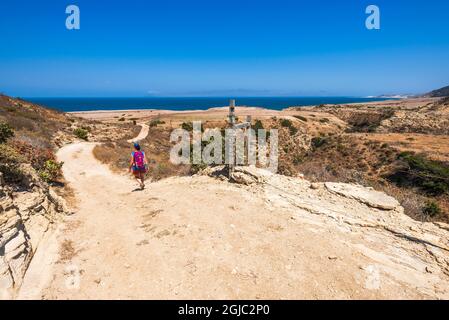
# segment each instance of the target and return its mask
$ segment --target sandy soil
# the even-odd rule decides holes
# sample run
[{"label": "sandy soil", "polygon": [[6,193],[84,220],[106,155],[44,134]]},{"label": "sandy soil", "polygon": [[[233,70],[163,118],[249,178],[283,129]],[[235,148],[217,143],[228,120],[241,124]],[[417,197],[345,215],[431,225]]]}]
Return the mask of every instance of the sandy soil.
[{"label": "sandy soil", "polygon": [[[386,247],[385,238],[377,238],[375,231],[348,232],[347,228],[336,228],[334,219],[297,209],[293,212],[286,208],[269,206],[263,193],[205,176],[176,177],[149,184],[144,191],[136,190],[137,184],[127,175],[114,173],[95,159],[92,153],[95,143],[82,142],[68,145],[58,151],[58,159],[64,162],[64,175],[73,189],[78,202],[76,213],[65,220],[56,236],[59,252],[36,260],[30,267],[30,274],[36,277],[27,278],[18,298],[69,299],[198,299],[326,299],[435,298],[447,294],[446,282],[441,282],[438,275],[426,272],[424,264],[411,253],[393,246]],[[386,253],[391,250],[394,256],[387,258]],[[39,269],[43,274],[37,278]]]}]

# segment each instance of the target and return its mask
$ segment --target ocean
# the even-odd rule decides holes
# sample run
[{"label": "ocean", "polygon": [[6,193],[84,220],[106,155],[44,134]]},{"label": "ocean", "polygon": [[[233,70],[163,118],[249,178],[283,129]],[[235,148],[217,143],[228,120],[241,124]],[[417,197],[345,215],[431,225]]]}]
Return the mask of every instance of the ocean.
[{"label": "ocean", "polygon": [[[203,110],[214,107],[221,107],[229,105],[229,98],[221,97],[145,97],[141,98],[24,98],[37,104],[67,112],[82,111],[105,110],[146,109],[175,110],[175,111],[188,110]],[[360,103],[376,101],[382,101],[387,99],[375,98],[345,97],[240,97],[242,98],[235,97],[236,105],[241,106],[262,107],[272,109],[279,110],[293,106],[306,106],[324,104],[333,104]]]}]

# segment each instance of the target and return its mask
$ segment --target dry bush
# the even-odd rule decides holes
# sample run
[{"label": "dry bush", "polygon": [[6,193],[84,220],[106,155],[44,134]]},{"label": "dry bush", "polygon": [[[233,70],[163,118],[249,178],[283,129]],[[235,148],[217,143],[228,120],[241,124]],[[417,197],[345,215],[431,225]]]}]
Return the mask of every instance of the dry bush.
[{"label": "dry bush", "polygon": [[50,149],[54,147],[53,142],[49,139],[51,139],[51,136],[44,137],[42,136],[38,133],[34,132],[30,132],[20,131],[20,132],[16,134],[15,140],[17,141],[21,141],[30,145],[36,148],[46,149]]},{"label": "dry bush", "polygon": [[46,148],[36,147],[29,143],[22,140],[14,140],[13,145],[16,151],[20,154],[25,157],[25,161],[31,164],[35,169],[39,169],[43,167],[46,161],[50,160],[55,161],[56,159],[55,155],[52,149]]},{"label": "dry bush", "polygon": [[[52,149],[35,147],[25,141],[14,139],[10,145],[2,145],[2,153],[6,158],[2,162],[10,168],[15,168],[15,173],[19,172],[20,165],[25,164],[29,164],[37,172],[39,177],[44,181],[49,183],[55,181],[62,176],[61,169],[63,164],[56,161],[56,157]],[[6,176],[11,175],[11,172],[7,172]],[[17,182],[18,182],[18,179],[13,179]]]},{"label": "dry bush", "polygon": [[87,141],[88,139],[88,137],[89,131],[85,129],[81,128],[77,128],[73,130],[74,135],[78,138]]}]

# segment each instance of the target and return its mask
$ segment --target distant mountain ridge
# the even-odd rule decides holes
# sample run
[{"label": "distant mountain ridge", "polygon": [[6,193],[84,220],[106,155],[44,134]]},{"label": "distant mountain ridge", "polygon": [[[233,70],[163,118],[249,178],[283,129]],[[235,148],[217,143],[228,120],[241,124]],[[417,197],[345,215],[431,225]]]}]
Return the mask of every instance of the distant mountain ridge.
[{"label": "distant mountain ridge", "polygon": [[424,97],[444,97],[449,96],[449,86],[448,86],[441,88],[430,92],[424,95]]}]

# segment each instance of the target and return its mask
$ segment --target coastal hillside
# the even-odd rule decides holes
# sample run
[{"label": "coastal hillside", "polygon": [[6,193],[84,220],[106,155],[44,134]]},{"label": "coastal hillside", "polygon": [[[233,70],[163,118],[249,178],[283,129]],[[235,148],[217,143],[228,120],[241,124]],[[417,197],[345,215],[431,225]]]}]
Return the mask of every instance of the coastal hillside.
[{"label": "coastal hillside", "polygon": [[312,134],[310,148],[296,148],[294,152],[289,152],[291,159],[286,165],[290,165],[290,171],[301,173],[313,181],[331,181],[363,184],[385,192],[397,198],[405,209],[406,214],[418,220],[433,220],[448,221],[449,205],[449,103],[448,99],[423,98],[419,99],[397,100],[363,104],[343,105],[324,105],[313,107],[301,107],[288,109],[290,113],[295,113],[298,117],[313,113],[317,115],[329,114],[345,122],[343,129],[327,133]]},{"label": "coastal hillside", "polygon": [[449,86],[447,86],[442,88],[430,92],[424,95],[427,97],[448,97],[449,95]]}]

